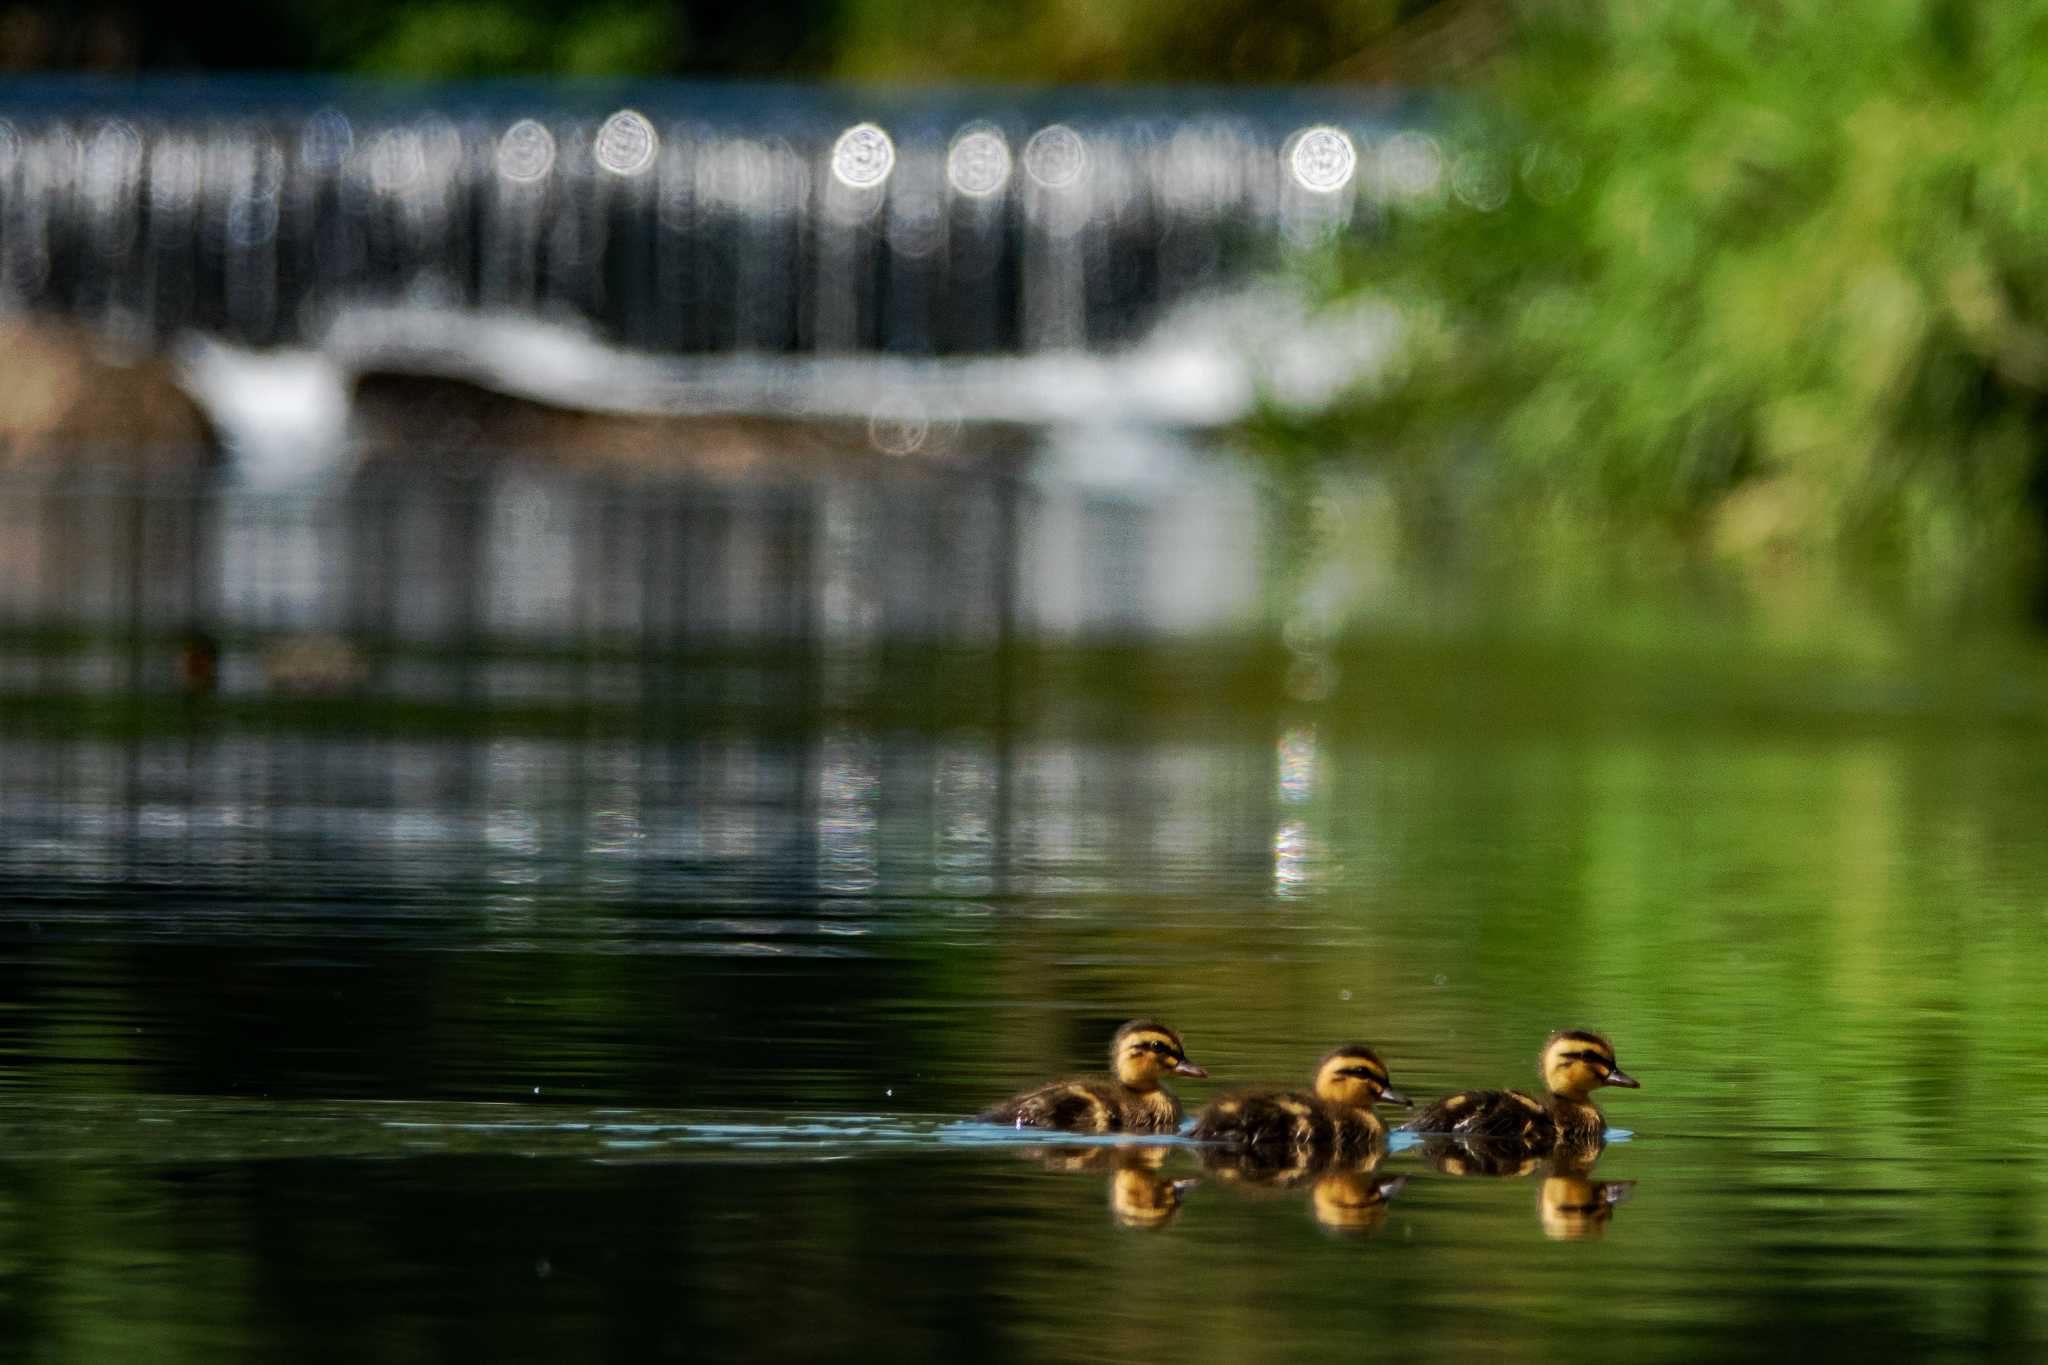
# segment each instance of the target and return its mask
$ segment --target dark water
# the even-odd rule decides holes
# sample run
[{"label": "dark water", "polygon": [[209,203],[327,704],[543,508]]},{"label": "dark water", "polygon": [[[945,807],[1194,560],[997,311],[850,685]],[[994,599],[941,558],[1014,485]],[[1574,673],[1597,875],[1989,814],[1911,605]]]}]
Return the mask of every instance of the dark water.
[{"label": "dark water", "polygon": [[[723,711],[654,732],[547,733],[487,714],[460,734],[420,733],[394,719],[197,709],[118,717],[16,709],[0,741],[0,1349],[19,1359],[1296,1358],[1432,1353],[1451,1359],[2039,1359],[2048,1341],[2048,1033],[2041,1028],[2048,809],[2039,665],[2021,660],[1966,705],[1924,677],[1672,667],[1363,649],[1322,704],[1205,700],[1214,678],[1163,655],[1126,664],[1167,706],[1117,692],[984,725],[827,709],[772,725]],[[1368,1039],[1410,1093],[1529,1081],[1543,1034],[1566,1023],[1605,1029],[1642,1087],[1606,1104],[1620,1129],[1589,1180],[1628,1182],[1625,1201],[1545,1174],[1455,1179],[1404,1148],[1372,1170],[1264,1189],[1207,1169],[1195,1147],[1022,1146],[955,1123],[1018,1084],[1096,1063],[1112,1027],[1141,1012],[1172,1022],[1218,1081],[1181,1083],[1192,1102],[1229,1080],[1299,1080],[1330,1043]]]}]

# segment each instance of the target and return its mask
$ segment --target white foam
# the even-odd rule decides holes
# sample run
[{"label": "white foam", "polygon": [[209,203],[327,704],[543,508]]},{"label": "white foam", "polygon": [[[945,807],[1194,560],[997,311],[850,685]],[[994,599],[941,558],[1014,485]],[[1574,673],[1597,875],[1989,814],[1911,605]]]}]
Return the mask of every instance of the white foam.
[{"label": "white foam", "polygon": [[280,488],[338,473],[344,463],[350,404],[350,374],[333,359],[317,351],[293,350],[254,351],[211,338],[193,337],[180,344],[175,357],[178,379],[211,421],[237,471],[251,485]]},{"label": "white foam", "polygon": [[[349,393],[357,374],[396,371],[464,380],[520,398],[570,409],[624,415],[741,415],[869,421],[882,394],[893,407],[942,419],[1085,431],[1204,431],[1241,422],[1263,400],[1298,408],[1319,406],[1385,362],[1398,326],[1391,309],[1371,304],[1317,310],[1286,288],[1267,287],[1192,301],[1173,312],[1148,339],[1122,351],[930,358],[870,354],[793,356],[747,353],[670,357],[612,346],[579,322],[418,306],[349,307],[334,313],[310,350],[257,352],[211,338],[192,338],[180,350],[182,380],[221,431],[232,458],[251,483],[274,485],[318,479],[340,468],[347,449]],[[1150,457],[1126,461],[1134,485],[1158,481],[1159,466]],[[1105,464],[1084,469],[1088,483],[1112,479],[1116,470]],[[1127,454],[1147,444],[1123,442]]]}]

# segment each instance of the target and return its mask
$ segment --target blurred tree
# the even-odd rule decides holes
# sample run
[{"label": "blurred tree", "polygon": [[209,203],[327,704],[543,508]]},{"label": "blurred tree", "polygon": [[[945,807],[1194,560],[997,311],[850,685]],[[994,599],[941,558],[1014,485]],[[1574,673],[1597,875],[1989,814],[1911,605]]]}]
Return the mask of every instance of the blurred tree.
[{"label": "blurred tree", "polygon": [[1490,544],[1517,530],[1588,560],[1619,544],[1714,552],[1771,580],[1854,566],[1864,584],[1881,568],[1909,592],[1957,602],[2040,592],[2042,528],[2048,501],[2048,161],[2048,0],[1869,0],[1850,11],[1824,0],[1528,0],[1516,7],[1506,55],[1439,128],[1443,162],[1409,144],[1412,194],[1397,196],[1375,241],[1336,253],[1329,287],[1351,307],[1361,294],[1389,302],[1406,322],[1400,359],[1329,411],[1273,414],[1265,433],[1285,456],[1359,460],[1382,472],[1418,527],[1453,509]]},{"label": "blurred tree", "polygon": [[586,76],[645,76],[687,68],[691,54],[685,31],[688,19],[681,7],[621,4],[554,13],[547,7],[507,0],[442,0],[407,8],[383,35],[350,61],[351,66],[378,74],[483,77],[514,73]]},{"label": "blurred tree", "polygon": [[1317,78],[1410,16],[1433,7],[1434,0],[1219,0],[1199,7],[1162,0],[1038,0],[1024,5],[997,0],[847,0],[836,71],[843,75],[873,79],[941,80],[1274,82]]},{"label": "blurred tree", "polygon": [[303,0],[288,5],[239,0],[176,7],[133,0],[80,7],[51,0],[0,1],[0,69],[222,69],[375,73],[421,77],[708,74],[766,76],[819,74],[831,63],[838,5],[834,0],[791,0],[749,6],[728,0],[616,0],[595,4],[555,0]]},{"label": "blurred tree", "polygon": [[723,0],[410,0],[227,0],[175,7],[141,0],[103,0],[83,7],[58,0],[0,0],[0,70],[184,68],[355,71],[423,77],[696,74],[796,77],[830,75],[877,80],[1127,80],[1281,81],[1316,77],[1435,0],[1222,0],[1200,7],[1155,0],[787,0],[750,4]]}]

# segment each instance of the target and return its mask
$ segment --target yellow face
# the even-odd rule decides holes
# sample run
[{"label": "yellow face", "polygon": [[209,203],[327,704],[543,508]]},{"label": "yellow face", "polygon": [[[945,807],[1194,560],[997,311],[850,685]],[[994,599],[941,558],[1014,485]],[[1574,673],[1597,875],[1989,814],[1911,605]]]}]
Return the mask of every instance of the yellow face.
[{"label": "yellow face", "polygon": [[1545,1084],[1553,1093],[1582,1102],[1592,1091],[1604,1086],[1638,1088],[1639,1083],[1619,1069],[1612,1046],[1600,1035],[1580,1030],[1566,1030],[1553,1035],[1546,1045],[1540,1066]]},{"label": "yellow face", "polygon": [[1368,1108],[1377,1103],[1388,1103],[1406,1106],[1413,1103],[1405,1095],[1391,1087],[1386,1067],[1370,1049],[1352,1046],[1338,1049],[1324,1058],[1318,1069],[1315,1082],[1315,1092],[1320,1099],[1357,1108]]},{"label": "yellow face", "polygon": [[1121,1028],[1113,1041],[1111,1057],[1113,1069],[1121,1083],[1132,1089],[1147,1090],[1156,1088],[1165,1075],[1206,1077],[1206,1071],[1188,1060],[1178,1035],[1162,1026],[1146,1023],[1133,1023]]}]

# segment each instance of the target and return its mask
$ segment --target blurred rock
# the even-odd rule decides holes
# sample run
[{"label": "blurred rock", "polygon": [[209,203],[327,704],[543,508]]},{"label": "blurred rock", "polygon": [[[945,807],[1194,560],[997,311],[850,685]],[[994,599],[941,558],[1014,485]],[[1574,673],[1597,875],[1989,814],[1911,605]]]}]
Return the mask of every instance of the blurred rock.
[{"label": "blurred rock", "polygon": [[86,465],[113,466],[139,473],[185,472],[212,464],[215,456],[214,434],[198,407],[175,383],[169,363],[152,356],[125,363],[87,329],[51,318],[17,315],[0,318],[0,415],[0,472],[20,472]]}]

